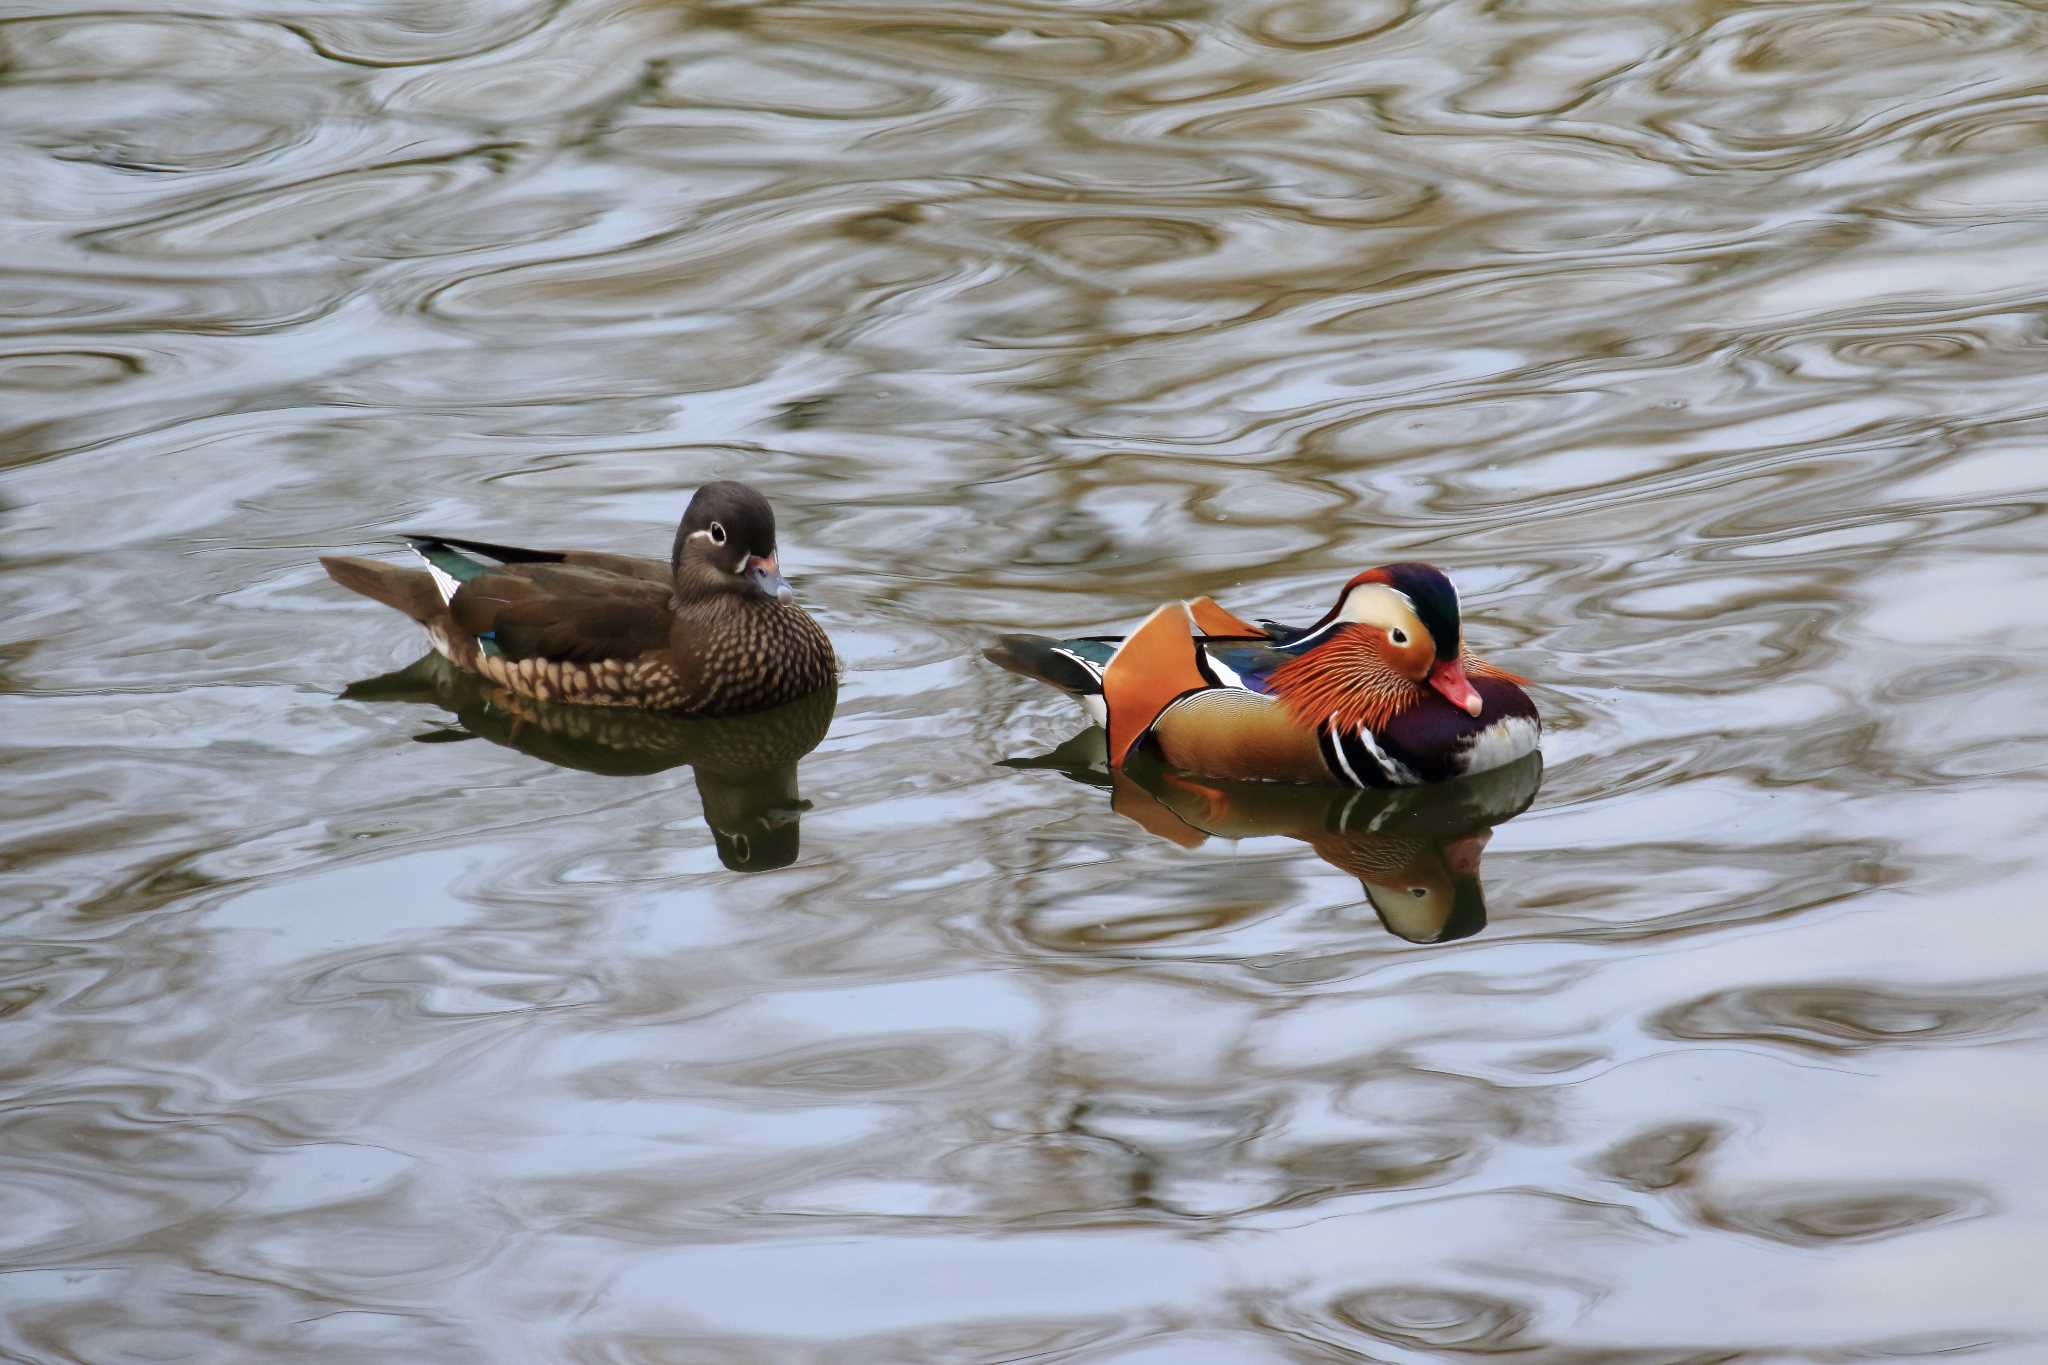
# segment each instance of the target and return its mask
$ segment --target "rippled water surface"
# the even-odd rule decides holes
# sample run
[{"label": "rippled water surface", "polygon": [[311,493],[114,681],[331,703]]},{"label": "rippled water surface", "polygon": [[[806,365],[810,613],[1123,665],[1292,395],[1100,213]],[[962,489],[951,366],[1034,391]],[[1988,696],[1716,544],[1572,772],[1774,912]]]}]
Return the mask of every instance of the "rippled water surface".
[{"label": "rippled water surface", "polygon": [[[2023,3],[1400,4],[1399,0],[304,3],[48,8],[0,20],[0,566],[8,611],[0,641],[0,1358],[21,1362],[1308,1362],[2048,1360],[2048,922],[2042,919],[2048,683],[2048,13]],[[1446,803],[1336,810],[1102,774],[1068,704],[977,657],[997,630],[1119,630],[1161,600],[1208,590],[1242,613],[1310,619],[1358,567],[1428,557],[1458,574],[1475,647],[1539,682],[1547,765]],[[846,663],[835,704],[749,728],[622,724],[517,704],[426,663],[411,624],[326,580],[317,553],[387,554],[406,528],[661,554],[691,488],[719,475],[754,481],[779,509],[785,565]]]}]

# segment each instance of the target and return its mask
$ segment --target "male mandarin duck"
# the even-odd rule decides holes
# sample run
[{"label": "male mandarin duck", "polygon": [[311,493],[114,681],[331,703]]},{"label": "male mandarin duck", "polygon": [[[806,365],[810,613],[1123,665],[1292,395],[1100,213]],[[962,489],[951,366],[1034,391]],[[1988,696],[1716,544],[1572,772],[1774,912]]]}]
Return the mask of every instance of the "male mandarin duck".
[{"label": "male mandarin duck", "polygon": [[1541,757],[1532,754],[1464,782],[1371,792],[1343,788],[1221,781],[1150,766],[1109,773],[1112,810],[1180,847],[1198,847],[1212,837],[1236,840],[1277,835],[1306,842],[1322,860],[1356,879],[1387,930],[1412,943],[1440,943],[1471,936],[1485,927],[1488,912],[1480,876],[1481,857],[1494,829],[1531,805],[1543,775]]},{"label": "male mandarin duck", "polygon": [[992,662],[1075,696],[1107,734],[1109,763],[1118,769],[1143,744],[1171,766],[1204,776],[1372,787],[1420,785],[1502,767],[1538,748],[1541,721],[1519,678],[1472,656],[1463,645],[1458,592],[1442,569],[1423,563],[1400,563],[1367,570],[1348,581],[1331,610],[1309,628],[1250,624],[1205,597],[1160,607],[1128,637],[1052,638],[1011,634],[986,652]]},{"label": "male mandarin duck", "polygon": [[779,570],[774,513],[760,493],[738,482],[718,481],[697,490],[678,528],[668,562],[593,551],[540,551],[423,534],[404,537],[428,568],[423,572],[350,556],[321,558],[334,581],[407,614],[425,626],[432,646],[453,663],[520,695],[548,701],[631,707],[705,715],[729,715],[771,708],[821,690],[836,680],[836,662],[827,636],[800,606]]}]

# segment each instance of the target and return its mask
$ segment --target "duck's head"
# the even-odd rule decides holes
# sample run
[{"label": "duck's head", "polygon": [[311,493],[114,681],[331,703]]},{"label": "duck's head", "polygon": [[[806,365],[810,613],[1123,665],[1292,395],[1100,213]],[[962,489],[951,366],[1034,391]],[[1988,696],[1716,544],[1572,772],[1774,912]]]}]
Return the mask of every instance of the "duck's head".
[{"label": "duck's head", "polygon": [[701,486],[688,506],[675,538],[671,566],[679,593],[694,595],[725,591],[755,594],[783,601],[792,600],[794,592],[779,571],[774,514],[766,499],[751,487],[735,481],[715,481]]},{"label": "duck's head", "polygon": [[[1477,872],[1477,851],[1468,851],[1472,837],[1439,847],[1432,846],[1429,856],[1408,867],[1392,873],[1361,877],[1361,884],[1384,927],[1406,941],[1423,944],[1442,943],[1473,936],[1486,927],[1487,917],[1483,890]],[[1477,836],[1482,847],[1486,835]]]},{"label": "duck's head", "polygon": [[1415,683],[1425,683],[1472,717],[1480,714],[1484,703],[1465,675],[1461,662],[1462,648],[1459,593],[1446,573],[1433,564],[1410,562],[1375,567],[1356,575],[1345,585],[1335,605],[1314,630],[1343,623],[1362,627],[1369,642],[1390,669]]}]

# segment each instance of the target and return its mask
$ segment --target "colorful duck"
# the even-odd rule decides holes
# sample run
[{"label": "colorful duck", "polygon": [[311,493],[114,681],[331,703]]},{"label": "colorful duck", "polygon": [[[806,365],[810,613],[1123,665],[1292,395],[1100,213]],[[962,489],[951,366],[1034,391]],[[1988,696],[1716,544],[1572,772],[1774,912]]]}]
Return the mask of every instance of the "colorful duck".
[{"label": "colorful duck", "polygon": [[435,650],[460,667],[534,700],[643,708],[709,716],[740,714],[775,707],[824,689],[837,678],[833,651],[823,631],[799,605],[779,570],[774,515],[765,498],[745,484],[721,480],[703,485],[687,507],[667,562],[593,551],[543,551],[430,535],[405,536],[426,572],[354,557],[322,557],[333,580],[419,620]]},{"label": "colorful duck", "polygon": [[1458,782],[1373,790],[1198,777],[1143,760],[1115,770],[1108,767],[1104,731],[1092,727],[1043,755],[1004,759],[1002,767],[1057,771],[1071,780],[1108,791],[1111,809],[1151,834],[1188,850],[1214,839],[1243,840],[1279,836],[1303,842],[1325,862],[1356,878],[1385,929],[1410,942],[1432,944],[1468,937],[1486,927],[1487,903],[1480,879],[1481,856],[1495,829],[1531,806],[1544,774],[1540,751]]},{"label": "colorful duck", "polygon": [[1529,807],[1542,780],[1542,757],[1531,754],[1465,782],[1371,793],[1266,783],[1220,782],[1149,766],[1138,772],[1119,770],[1109,774],[1113,809],[1159,837],[1189,849],[1213,837],[1235,840],[1280,835],[1305,842],[1322,860],[1357,879],[1383,926],[1399,937],[1415,943],[1440,943],[1476,935],[1488,921],[1480,875],[1481,856],[1495,828]]},{"label": "colorful duck", "polygon": [[1119,769],[1143,744],[1174,768],[1207,776],[1371,787],[1420,785],[1498,768],[1538,749],[1541,719],[1518,678],[1475,657],[1463,645],[1458,592],[1443,570],[1425,563],[1397,563],[1353,576],[1324,617],[1305,629],[1246,622],[1206,597],[1159,607],[1128,637],[1051,638],[1007,635],[985,653],[994,663],[1073,695],[1107,734],[1109,764]]}]

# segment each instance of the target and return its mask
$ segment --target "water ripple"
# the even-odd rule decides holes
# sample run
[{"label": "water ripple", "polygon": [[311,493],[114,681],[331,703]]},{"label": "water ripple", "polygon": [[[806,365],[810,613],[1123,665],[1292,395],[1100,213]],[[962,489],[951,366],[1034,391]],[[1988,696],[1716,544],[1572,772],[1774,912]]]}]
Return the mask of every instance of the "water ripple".
[{"label": "water ripple", "polygon": [[[1758,1360],[2038,1356],[2042,1013],[2048,946],[2033,906],[2048,783],[2040,238],[2048,20],[2021,3],[1654,5],[1595,17],[1549,4],[952,0],[947,5],[489,0],[406,8],[347,2],[194,12],[21,12],[0,24],[10,254],[0,278],[0,579],[12,590],[0,650],[0,1252],[8,1359],[779,1361]],[[1241,612],[1312,620],[1362,565],[1426,557],[1457,573],[1472,647],[1532,678],[1548,725],[1540,789],[1490,830],[1264,818],[1211,794],[1119,788],[1091,766],[998,767],[1073,738],[1071,705],[979,663],[992,632],[1123,630],[1162,600],[1210,591]],[[402,529],[663,554],[690,486],[745,477],[775,501],[783,563],[847,665],[824,739],[765,784],[729,746],[653,755],[630,735],[407,683],[417,632],[321,578],[317,553],[387,553]],[[1385,890],[1473,885],[1485,841],[1484,922],[1386,911]]]},{"label": "water ripple", "polygon": [[1714,994],[1671,1007],[1653,1023],[1664,1036],[1685,1039],[1745,1039],[1829,1053],[1852,1053],[1871,1048],[1993,1042],[2040,1036],[2048,1010],[2027,984],[2002,989],[1988,986],[1950,992],[1883,990],[1865,983],[1811,983]]}]

